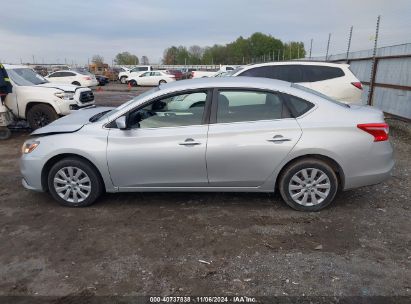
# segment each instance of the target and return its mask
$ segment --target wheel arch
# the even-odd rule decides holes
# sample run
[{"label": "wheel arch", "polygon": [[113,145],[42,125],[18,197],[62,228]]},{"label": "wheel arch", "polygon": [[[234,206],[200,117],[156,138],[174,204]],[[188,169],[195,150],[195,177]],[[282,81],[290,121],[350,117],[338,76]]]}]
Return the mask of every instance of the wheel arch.
[{"label": "wheel arch", "polygon": [[57,115],[61,115],[61,111],[60,110],[54,102],[33,101],[28,101],[30,102],[27,102],[24,111],[23,110],[22,108],[22,112],[24,112],[24,119],[25,118],[27,118],[27,115],[28,111],[36,105],[41,104],[47,105],[52,107],[57,114]]},{"label": "wheel arch", "polygon": [[104,180],[99,169],[98,168],[94,163],[87,158],[78,154],[72,153],[62,153],[64,154],[59,154],[54,156],[47,161],[43,167],[41,173],[41,183],[43,190],[47,192],[49,190],[48,187],[48,174],[53,166],[55,164],[59,161],[66,158],[76,158],[86,162],[93,167],[96,171],[98,176],[99,176],[100,180],[104,186],[104,189],[106,189],[106,185]]},{"label": "wheel arch", "polygon": [[321,154],[304,154],[306,155],[301,155],[294,158],[293,158],[283,165],[277,176],[275,184],[275,191],[276,189],[277,191],[279,182],[286,169],[294,163],[301,160],[306,159],[314,159],[322,161],[326,163],[332,168],[336,175],[338,180],[339,185],[339,189],[344,189],[345,183],[345,175],[343,170],[340,164],[334,159],[328,156]]}]

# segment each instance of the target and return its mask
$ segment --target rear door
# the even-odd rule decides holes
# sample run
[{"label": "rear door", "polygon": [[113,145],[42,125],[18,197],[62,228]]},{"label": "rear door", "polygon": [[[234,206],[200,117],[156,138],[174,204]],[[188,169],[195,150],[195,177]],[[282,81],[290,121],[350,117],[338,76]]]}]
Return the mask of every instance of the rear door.
[{"label": "rear door", "polygon": [[340,100],[344,98],[346,94],[344,92],[344,81],[345,75],[344,71],[340,68],[336,67],[325,66],[309,65],[305,65],[303,68],[304,79],[306,79],[309,83],[308,87],[323,94],[335,99]]},{"label": "rear door", "polygon": [[263,184],[269,177],[298,141],[301,135],[301,129],[296,121],[290,114],[279,93],[255,90],[235,89],[220,89],[214,93],[211,118],[208,135],[207,154],[207,167],[210,186],[219,187],[257,187]]}]

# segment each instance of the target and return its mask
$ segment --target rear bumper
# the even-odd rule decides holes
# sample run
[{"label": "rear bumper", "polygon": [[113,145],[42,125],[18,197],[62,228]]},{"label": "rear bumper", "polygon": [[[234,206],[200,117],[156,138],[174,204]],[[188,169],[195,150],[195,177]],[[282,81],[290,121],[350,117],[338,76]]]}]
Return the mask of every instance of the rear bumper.
[{"label": "rear bumper", "polygon": [[365,186],[381,183],[391,176],[391,172],[394,166],[395,162],[393,158],[393,150],[391,144],[388,142],[382,142],[380,143],[375,143],[368,153],[368,154],[361,156],[355,162],[355,169],[352,168],[345,177],[345,185],[344,190]]}]

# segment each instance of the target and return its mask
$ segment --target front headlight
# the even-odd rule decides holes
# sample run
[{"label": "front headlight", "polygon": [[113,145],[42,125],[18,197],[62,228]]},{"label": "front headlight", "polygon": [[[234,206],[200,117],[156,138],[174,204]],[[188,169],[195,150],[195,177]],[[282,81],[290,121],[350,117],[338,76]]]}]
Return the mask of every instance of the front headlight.
[{"label": "front headlight", "polygon": [[28,154],[35,150],[40,143],[39,141],[28,141],[30,142],[25,142],[22,147],[22,154]]},{"label": "front headlight", "polygon": [[58,92],[54,94],[56,97],[66,100],[72,100],[74,97],[74,93],[72,92]]}]

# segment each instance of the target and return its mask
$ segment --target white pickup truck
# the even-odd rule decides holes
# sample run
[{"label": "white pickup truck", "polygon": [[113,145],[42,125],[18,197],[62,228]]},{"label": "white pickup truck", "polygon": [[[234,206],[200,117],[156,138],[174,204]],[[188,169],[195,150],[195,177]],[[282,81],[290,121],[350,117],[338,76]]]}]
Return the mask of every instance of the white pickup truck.
[{"label": "white pickup truck", "polygon": [[132,69],[128,71],[123,71],[119,73],[118,78],[122,84],[126,84],[127,83],[129,78],[132,77],[138,77],[142,74],[147,71],[151,71],[154,69],[150,66],[137,66]]},{"label": "white pickup truck", "polygon": [[221,72],[226,72],[234,70],[235,68],[234,66],[222,65],[219,70],[213,71],[196,70],[191,72],[191,78],[200,78],[209,77],[213,77]]},{"label": "white pickup truck", "polygon": [[27,66],[17,65],[4,65],[13,86],[13,92],[8,94],[5,100],[5,104],[12,112],[15,117],[19,119],[27,120],[30,126],[33,130],[44,126],[64,115],[70,114],[71,110],[75,110],[93,105],[95,101],[93,93],[89,88],[80,87],[73,85],[69,85],[50,83],[44,78]]}]

